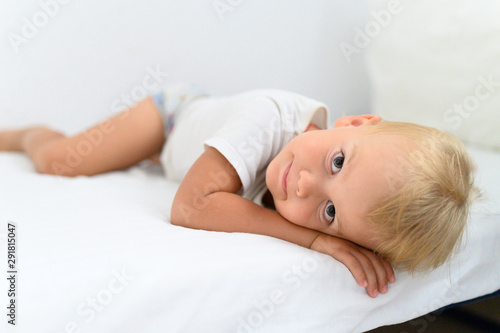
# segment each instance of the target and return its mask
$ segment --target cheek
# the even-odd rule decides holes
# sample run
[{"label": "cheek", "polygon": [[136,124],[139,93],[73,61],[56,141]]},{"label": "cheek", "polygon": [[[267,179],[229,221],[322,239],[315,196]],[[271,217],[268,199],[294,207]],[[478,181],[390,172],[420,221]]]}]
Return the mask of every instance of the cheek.
[{"label": "cheek", "polygon": [[293,223],[297,225],[303,226],[309,228],[314,228],[313,222],[317,218],[316,210],[309,205],[305,202],[299,202],[287,200],[285,201],[279,201],[275,203],[277,210],[284,218]]}]

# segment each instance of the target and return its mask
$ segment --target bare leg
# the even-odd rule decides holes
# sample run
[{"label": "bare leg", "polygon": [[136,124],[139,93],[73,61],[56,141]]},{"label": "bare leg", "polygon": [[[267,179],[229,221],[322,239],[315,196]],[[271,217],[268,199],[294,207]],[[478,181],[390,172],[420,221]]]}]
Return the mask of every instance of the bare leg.
[{"label": "bare leg", "polygon": [[45,127],[34,127],[18,130],[0,131],[0,150],[17,151],[24,151],[29,155],[38,171],[42,173],[70,176],[85,175],[93,175],[110,171],[124,169],[160,152],[166,139],[163,132],[163,124],[161,116],[151,98],[147,98],[129,109],[110,118],[76,135],[68,137],[61,133]]}]

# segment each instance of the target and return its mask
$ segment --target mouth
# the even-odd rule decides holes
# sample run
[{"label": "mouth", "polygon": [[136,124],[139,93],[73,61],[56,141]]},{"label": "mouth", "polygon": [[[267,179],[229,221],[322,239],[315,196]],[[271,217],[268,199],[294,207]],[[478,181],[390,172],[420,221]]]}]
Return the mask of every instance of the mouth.
[{"label": "mouth", "polygon": [[282,183],[283,192],[287,198],[287,178],[290,170],[293,163],[293,159],[292,161],[289,165],[285,170],[283,174]]}]

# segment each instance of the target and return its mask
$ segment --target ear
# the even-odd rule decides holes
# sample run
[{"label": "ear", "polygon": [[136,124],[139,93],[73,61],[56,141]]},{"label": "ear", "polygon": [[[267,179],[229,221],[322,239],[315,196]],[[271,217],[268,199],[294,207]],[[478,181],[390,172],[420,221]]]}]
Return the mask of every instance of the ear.
[{"label": "ear", "polygon": [[367,115],[352,116],[348,116],[342,117],[337,120],[334,125],[334,128],[345,127],[350,126],[359,127],[357,126],[373,125],[381,121],[382,120],[380,116],[367,114]]}]

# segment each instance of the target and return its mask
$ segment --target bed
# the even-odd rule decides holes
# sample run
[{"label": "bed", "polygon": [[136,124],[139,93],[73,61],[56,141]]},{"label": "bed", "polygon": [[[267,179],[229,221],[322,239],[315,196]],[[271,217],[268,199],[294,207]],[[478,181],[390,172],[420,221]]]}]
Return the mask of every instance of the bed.
[{"label": "bed", "polygon": [[[489,294],[500,289],[500,189],[499,177],[500,154],[486,150],[470,148],[478,167],[480,185],[488,198],[475,208],[463,249],[449,265],[424,276],[411,276],[403,272],[396,272],[397,281],[391,285],[388,293],[372,299],[356,283],[347,269],[334,259],[290,243],[259,235],[212,232],[188,229],[171,225],[168,220],[170,206],[178,184],[166,181],[161,168],[147,161],[128,169],[98,176],[69,178],[37,174],[26,156],[20,153],[0,153],[1,248],[6,249],[8,223],[15,226],[17,269],[16,326],[6,325],[5,318],[1,324],[9,332],[339,332],[362,332],[379,326],[406,321],[447,305]],[[6,279],[2,279],[2,292],[9,287]]]},{"label": "bed", "polygon": [[[23,25],[46,13],[49,21],[15,50],[8,39],[4,39],[1,85],[0,129],[43,122],[71,134],[92,125],[126,104],[122,96],[140,94],[145,78],[156,70],[168,72],[160,83],[194,80],[221,92],[229,93],[263,86],[294,90],[326,102],[335,114],[377,113],[390,120],[407,120],[452,130],[465,142],[477,167],[478,186],[484,191],[484,198],[475,204],[464,241],[451,263],[428,274],[412,276],[398,270],[388,293],[372,299],[358,286],[345,266],[327,256],[280,240],[252,234],[211,232],[174,226],[169,223],[170,206],[179,183],[167,181],[160,166],[145,161],[128,169],[91,177],[69,178],[38,174],[24,154],[0,152],[0,239],[2,275],[0,289],[2,308],[1,332],[183,332],[362,332],[381,326],[404,322],[444,307],[500,291],[500,195],[499,92],[497,88],[472,112],[448,122],[442,116],[453,103],[463,103],[478,86],[478,77],[499,73],[498,62],[498,23],[493,10],[466,0],[405,2],[383,1],[343,2],[319,1],[313,6],[307,0],[290,7],[287,2],[195,1],[183,3],[157,0],[146,6],[133,1],[98,3],[59,3],[58,8],[22,3],[0,13],[7,32],[21,33]],[[150,31],[176,31],[156,36]],[[454,44],[441,43],[455,36]],[[379,24],[380,32],[367,30]],[[16,325],[8,324],[13,312]],[[362,34],[370,31],[364,45]],[[197,55],[200,49],[205,53],[201,60]],[[278,55],[286,51],[286,60]]]}]

